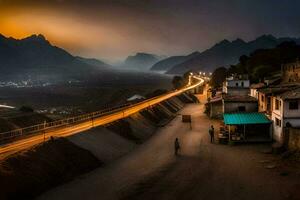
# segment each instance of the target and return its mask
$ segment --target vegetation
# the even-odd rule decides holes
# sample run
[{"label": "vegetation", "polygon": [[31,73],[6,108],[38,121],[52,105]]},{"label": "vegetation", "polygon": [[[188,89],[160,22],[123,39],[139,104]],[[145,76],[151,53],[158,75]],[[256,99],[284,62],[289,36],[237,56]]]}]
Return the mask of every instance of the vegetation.
[{"label": "vegetation", "polygon": [[211,82],[212,87],[220,87],[225,79],[226,75],[233,74],[248,74],[251,81],[256,82],[262,81],[266,77],[272,76],[275,73],[281,71],[281,65],[287,63],[294,62],[300,58],[300,46],[295,43],[296,42],[290,41],[286,41],[271,49],[260,49],[255,51],[248,56],[244,55],[240,57],[238,65],[231,65],[229,69],[222,67],[216,69],[212,75]]},{"label": "vegetation", "polygon": [[252,81],[256,82],[265,78],[272,75],[272,73],[277,72],[281,70],[281,65],[286,63],[295,62],[300,56],[300,46],[295,43],[296,42],[291,41],[287,41],[282,43],[276,47],[271,49],[260,49],[255,51],[249,56],[244,55],[240,57],[238,65],[234,65],[229,68],[228,71],[229,74],[235,73],[242,74],[248,74],[251,80]]},{"label": "vegetation", "polygon": [[220,87],[221,87],[223,82],[225,81],[227,73],[227,69],[224,67],[219,67],[221,68],[217,68],[213,73],[211,78],[210,85],[215,88]]},{"label": "vegetation", "polygon": [[174,76],[173,80],[172,81],[173,86],[175,89],[179,89],[187,85],[188,84],[191,72],[192,71],[187,71],[189,72],[184,73],[182,77],[180,76]]}]

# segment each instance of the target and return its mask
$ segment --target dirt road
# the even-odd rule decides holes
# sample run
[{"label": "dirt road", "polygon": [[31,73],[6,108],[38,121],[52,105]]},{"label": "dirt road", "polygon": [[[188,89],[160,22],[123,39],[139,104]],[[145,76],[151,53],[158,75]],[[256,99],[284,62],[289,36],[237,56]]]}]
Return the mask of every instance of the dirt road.
[{"label": "dirt road", "polygon": [[[280,176],[277,170],[266,169],[265,166],[272,156],[260,153],[269,146],[262,145],[227,146],[216,144],[210,144],[208,136],[208,128],[211,122],[203,113],[204,108],[203,104],[192,104],[186,106],[181,112],[181,114],[191,114],[193,119],[192,130],[188,124],[182,124],[180,115],[165,127],[160,129],[151,139],[128,155],[117,161],[103,168],[94,171],[72,182],[56,188],[41,196],[39,199],[83,199],[87,200],[92,199],[193,199],[220,199],[224,200],[263,199],[277,200],[282,199],[300,199],[297,195],[295,191],[300,186],[299,175]],[[179,138],[182,148],[179,157],[174,156],[173,144],[175,137]]]}]

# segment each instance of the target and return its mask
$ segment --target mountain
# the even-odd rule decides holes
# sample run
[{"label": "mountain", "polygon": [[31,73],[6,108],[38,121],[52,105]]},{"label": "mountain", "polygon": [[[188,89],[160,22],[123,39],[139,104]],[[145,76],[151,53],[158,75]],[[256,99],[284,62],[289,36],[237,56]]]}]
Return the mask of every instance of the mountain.
[{"label": "mountain", "polygon": [[153,64],[154,64],[160,60],[161,60],[161,57],[153,54],[145,53],[137,53],[136,55],[132,56],[128,56],[124,63],[123,64],[124,67],[133,69],[144,70],[149,70]]},{"label": "mountain", "polygon": [[92,66],[101,67],[111,67],[110,65],[100,60],[93,58],[86,58],[78,56],[76,56],[76,59],[79,60],[79,61]]},{"label": "mountain", "polygon": [[186,56],[172,56],[162,60],[154,64],[151,68],[152,71],[167,71],[173,67],[174,66],[182,63],[200,54],[199,52],[193,52],[193,53]]},{"label": "mountain", "polygon": [[14,78],[35,77],[46,79],[51,77],[53,79],[63,79],[66,77],[81,77],[101,70],[104,66],[97,67],[81,60],[75,57],[63,49],[52,45],[43,35],[35,35],[22,39],[8,38],[0,34],[0,62],[1,78],[9,76]]},{"label": "mountain", "polygon": [[172,67],[166,72],[169,74],[182,74],[190,70],[199,71],[207,71],[211,72],[218,67],[223,66],[227,66],[238,63],[240,56],[244,55],[248,55],[252,52],[258,49],[268,49],[273,48],[285,41],[297,41],[299,44],[300,40],[296,38],[277,38],[271,35],[263,35],[250,42],[246,42],[240,39],[237,39],[233,41],[224,40],[216,44],[212,47],[187,60]]}]

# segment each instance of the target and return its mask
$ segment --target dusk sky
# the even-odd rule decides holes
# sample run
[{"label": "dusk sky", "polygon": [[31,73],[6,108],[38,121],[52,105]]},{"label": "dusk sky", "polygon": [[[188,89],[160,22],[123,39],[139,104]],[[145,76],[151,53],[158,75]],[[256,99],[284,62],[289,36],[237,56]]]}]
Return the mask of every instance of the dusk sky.
[{"label": "dusk sky", "polygon": [[116,61],[124,59],[127,55],[139,52],[146,52],[164,55],[175,55],[186,54],[196,50],[201,51],[224,39],[232,40],[238,38],[249,40],[263,34],[272,34],[279,37],[284,36],[300,37],[300,11],[300,0],[161,0],[83,0],[55,0],[51,1],[41,0],[0,0],[0,33],[6,36],[11,36],[17,38],[22,38],[32,34],[42,34],[55,45],[60,46],[75,54],[89,57],[104,58],[104,60]]}]

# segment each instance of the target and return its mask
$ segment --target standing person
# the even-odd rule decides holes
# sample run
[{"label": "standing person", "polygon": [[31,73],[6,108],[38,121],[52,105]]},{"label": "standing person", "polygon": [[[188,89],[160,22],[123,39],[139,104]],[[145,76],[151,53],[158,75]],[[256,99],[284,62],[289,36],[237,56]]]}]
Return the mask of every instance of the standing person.
[{"label": "standing person", "polygon": [[210,138],[211,139],[210,142],[213,143],[214,141],[214,128],[212,124],[209,130]]},{"label": "standing person", "polygon": [[178,155],[178,152],[180,148],[179,140],[180,139],[176,138],[174,143],[175,151],[175,155]]}]

